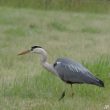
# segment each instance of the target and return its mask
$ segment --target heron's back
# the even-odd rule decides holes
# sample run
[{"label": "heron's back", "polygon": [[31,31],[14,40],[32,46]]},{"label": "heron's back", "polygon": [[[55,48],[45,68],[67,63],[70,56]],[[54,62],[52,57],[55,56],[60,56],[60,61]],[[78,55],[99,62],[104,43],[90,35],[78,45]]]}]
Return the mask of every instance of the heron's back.
[{"label": "heron's back", "polygon": [[81,64],[77,62],[67,58],[58,58],[54,64],[54,67],[57,72],[58,73],[60,78],[64,81],[68,83],[85,83],[92,84],[100,86],[104,86],[103,82],[97,78],[92,75],[92,73]]}]

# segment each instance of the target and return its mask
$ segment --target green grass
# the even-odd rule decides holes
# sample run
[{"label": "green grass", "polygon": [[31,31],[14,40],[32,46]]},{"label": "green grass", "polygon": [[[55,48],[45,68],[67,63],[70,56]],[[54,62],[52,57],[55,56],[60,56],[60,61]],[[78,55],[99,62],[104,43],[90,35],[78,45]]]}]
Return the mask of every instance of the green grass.
[{"label": "green grass", "polygon": [[[0,110],[82,110],[80,109],[89,110],[103,110],[105,105],[110,105],[110,98],[109,100],[110,92],[110,53],[109,49],[110,39],[110,30],[109,32],[110,27],[109,23],[110,15],[108,14],[97,14],[81,13],[77,13],[57,11],[43,11],[28,9],[24,9],[6,8],[0,7],[0,68]],[[87,67],[94,75],[103,80],[105,84],[105,88],[100,88],[95,86],[89,85],[73,85],[73,90],[75,94],[72,99],[71,95],[70,97],[71,90],[70,86],[65,84],[58,78],[53,75],[42,68],[39,62],[39,56],[33,54],[18,57],[17,54],[21,51],[29,48],[34,45],[40,45],[45,48],[48,52],[49,56],[49,62],[53,62],[59,57],[68,57],[74,59],[78,61]],[[65,99],[59,102],[58,99],[65,88],[66,88],[67,92]]]},{"label": "green grass", "polygon": [[6,6],[10,7],[25,8],[23,7],[28,8],[36,9],[51,10],[64,10],[69,11],[80,12],[84,12],[99,13],[106,13],[110,12],[110,1],[108,0],[30,0],[32,1],[28,0],[0,0],[0,6]]}]

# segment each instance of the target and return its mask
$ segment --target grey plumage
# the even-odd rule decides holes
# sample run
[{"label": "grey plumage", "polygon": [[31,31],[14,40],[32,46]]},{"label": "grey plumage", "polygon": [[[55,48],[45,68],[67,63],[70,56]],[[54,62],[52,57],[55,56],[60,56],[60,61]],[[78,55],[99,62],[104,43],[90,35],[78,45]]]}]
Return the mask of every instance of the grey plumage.
[{"label": "grey plumage", "polygon": [[67,83],[73,84],[76,83],[81,83],[79,84],[84,83],[96,85],[102,87],[104,86],[103,82],[99,79],[92,75],[92,73],[87,69],[79,63],[75,61],[70,60],[72,59],[63,58],[59,58],[59,60],[58,58],[54,64],[54,67],[55,69],[58,73],[60,78]]}]

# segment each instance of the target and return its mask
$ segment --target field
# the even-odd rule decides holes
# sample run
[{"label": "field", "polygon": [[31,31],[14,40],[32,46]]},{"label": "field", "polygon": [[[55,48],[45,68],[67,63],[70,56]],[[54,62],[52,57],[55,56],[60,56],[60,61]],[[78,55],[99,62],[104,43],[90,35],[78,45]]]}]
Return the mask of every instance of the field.
[{"label": "field", "polygon": [[83,12],[98,13],[106,13],[110,12],[110,1],[108,0],[30,0],[32,1],[28,0],[0,0],[0,6],[4,6],[21,8],[30,8],[35,9],[50,10],[59,10],[68,11]]},{"label": "field", "polygon": [[[0,110],[83,110],[104,110],[104,105],[110,105],[110,43],[110,14],[82,13],[69,12],[57,11],[48,11],[29,9],[21,8],[23,9],[12,8],[0,7],[0,67]],[[65,84],[61,80],[45,70],[41,66],[39,62],[39,56],[37,55],[31,54],[23,56],[16,55],[23,50],[30,49],[34,45],[39,45],[43,47],[47,50],[49,59],[48,57],[49,62],[53,63],[58,57],[68,57],[78,61],[87,67],[94,75],[103,80],[105,84],[105,88],[100,88],[95,86],[89,85],[73,85],[73,90],[75,94],[72,98],[70,94],[71,90],[70,86]],[[66,87],[67,93],[63,101],[58,101],[59,98],[62,92]]]}]

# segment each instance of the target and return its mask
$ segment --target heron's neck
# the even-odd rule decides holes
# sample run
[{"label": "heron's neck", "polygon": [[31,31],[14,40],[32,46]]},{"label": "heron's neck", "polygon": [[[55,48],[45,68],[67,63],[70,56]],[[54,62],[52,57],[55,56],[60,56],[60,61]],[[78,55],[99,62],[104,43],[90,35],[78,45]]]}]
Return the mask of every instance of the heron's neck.
[{"label": "heron's neck", "polygon": [[53,69],[53,65],[48,63],[47,60],[47,53],[48,52],[44,51],[40,54],[40,60],[43,67],[49,71],[55,74],[56,76],[56,72],[54,68]]},{"label": "heron's neck", "polygon": [[46,51],[42,51],[40,54],[40,55],[41,64],[45,64],[43,63],[47,62],[47,52]]}]

